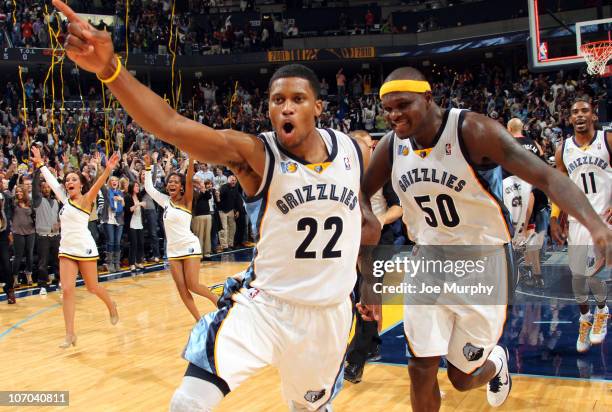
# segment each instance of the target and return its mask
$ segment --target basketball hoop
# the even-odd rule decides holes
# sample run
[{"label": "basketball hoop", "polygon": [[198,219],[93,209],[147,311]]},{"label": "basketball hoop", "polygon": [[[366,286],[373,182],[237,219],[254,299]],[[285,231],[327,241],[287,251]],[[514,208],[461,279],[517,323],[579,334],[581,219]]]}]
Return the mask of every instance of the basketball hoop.
[{"label": "basketball hoop", "polygon": [[580,48],[587,64],[587,72],[592,75],[603,75],[606,70],[607,61],[612,57],[612,40],[603,40],[605,41],[600,41],[583,44]]}]

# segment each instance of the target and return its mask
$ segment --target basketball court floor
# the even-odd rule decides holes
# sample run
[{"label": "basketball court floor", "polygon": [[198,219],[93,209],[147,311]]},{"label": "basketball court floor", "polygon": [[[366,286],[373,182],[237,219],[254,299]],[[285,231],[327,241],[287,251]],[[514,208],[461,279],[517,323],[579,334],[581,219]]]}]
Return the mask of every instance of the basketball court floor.
[{"label": "basketball court floor", "polygon": [[[134,277],[119,277],[103,283],[118,303],[120,322],[111,327],[105,307],[96,297],[87,293],[84,287],[77,288],[76,328],[78,339],[77,346],[66,350],[57,348],[63,339],[64,329],[59,292],[52,292],[45,296],[34,295],[19,299],[16,305],[0,304],[0,389],[13,391],[36,390],[48,391],[55,390],[69,391],[69,409],[79,411],[166,411],[174,389],[181,381],[186,365],[180,355],[194,321],[181,301],[168,271],[161,270]],[[509,347],[511,372],[515,373],[511,397],[500,410],[517,411],[612,411],[612,358],[610,339],[581,357],[576,354],[577,310],[569,301],[552,306],[527,304],[515,306],[510,314],[502,340]],[[384,327],[381,362],[367,364],[362,382],[355,385],[347,382],[334,403],[334,411],[410,411],[407,351],[401,321],[401,306],[386,306],[384,310]],[[275,370],[267,367],[227,397],[220,406],[219,411],[285,411]],[[442,368],[439,376],[444,394],[442,410],[473,411],[489,410],[484,388],[465,393],[453,390]],[[202,263],[201,280],[210,286],[247,267],[250,252],[223,255],[218,261]],[[0,407],[1,410],[65,410],[67,407]],[[202,313],[213,310],[213,305],[199,297],[195,299]]]}]

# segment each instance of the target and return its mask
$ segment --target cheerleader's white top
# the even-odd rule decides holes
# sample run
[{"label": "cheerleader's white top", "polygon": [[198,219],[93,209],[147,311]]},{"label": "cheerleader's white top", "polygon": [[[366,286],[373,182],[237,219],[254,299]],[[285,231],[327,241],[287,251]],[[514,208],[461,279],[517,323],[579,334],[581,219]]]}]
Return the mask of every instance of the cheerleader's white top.
[{"label": "cheerleader's white top", "polygon": [[61,185],[46,166],[42,166],[41,172],[46,181],[50,186],[57,198],[63,205],[59,213],[60,217],[61,235],[58,256],[80,261],[84,261],[97,260],[99,257],[96,243],[88,228],[90,213],[71,201]]},{"label": "cheerleader's white top", "polygon": [[163,219],[166,236],[167,246],[167,256],[169,260],[180,260],[193,257],[201,257],[202,253],[200,243],[197,237],[192,233],[191,228],[192,213],[187,209],[172,202],[169,196],[161,193],[153,186],[152,173],[148,168],[145,173],[145,190],[164,210]]}]

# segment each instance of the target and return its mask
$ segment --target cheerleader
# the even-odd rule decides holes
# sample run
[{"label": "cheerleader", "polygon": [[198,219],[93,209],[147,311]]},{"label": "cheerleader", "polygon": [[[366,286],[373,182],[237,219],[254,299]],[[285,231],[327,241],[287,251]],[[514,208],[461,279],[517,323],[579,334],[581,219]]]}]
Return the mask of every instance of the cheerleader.
[{"label": "cheerleader", "polygon": [[32,146],[32,155],[31,159],[36,167],[40,169],[43,176],[63,206],[60,213],[61,236],[59,250],[59,267],[63,296],[63,310],[66,332],[65,340],[59,348],[66,348],[76,345],[76,335],[74,329],[75,305],[75,288],[77,275],[80,271],[88,291],[99,297],[105,304],[109,311],[111,324],[115,325],[119,320],[116,303],[112,301],[104,287],[99,285],[97,269],[98,252],[96,244],[88,228],[89,218],[93,204],[98,192],[118,163],[120,157],[116,151],[107,162],[106,168],[89,190],[84,193],[87,183],[83,175],[78,172],[70,172],[66,174],[63,188],[44,164],[38,148]]},{"label": "cheerleader", "polygon": [[200,261],[202,256],[200,243],[198,239],[191,231],[193,187],[193,177],[194,173],[193,160],[189,159],[187,177],[175,172],[169,174],[166,179],[166,189],[169,195],[162,194],[153,187],[150,156],[146,154],[144,158],[146,168],[145,179],[145,190],[164,210],[163,218],[167,245],[167,255],[170,265],[172,276],[183,302],[197,322],[200,318],[200,313],[190,292],[198,294],[208,299],[216,305],[218,297],[210,291],[208,287],[199,283],[199,275]]}]

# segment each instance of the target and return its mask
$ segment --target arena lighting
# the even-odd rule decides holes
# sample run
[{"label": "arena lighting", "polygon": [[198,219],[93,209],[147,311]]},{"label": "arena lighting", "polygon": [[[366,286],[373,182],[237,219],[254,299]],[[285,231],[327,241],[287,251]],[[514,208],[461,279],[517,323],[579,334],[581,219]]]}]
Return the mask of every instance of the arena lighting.
[{"label": "arena lighting", "polygon": [[362,69],[368,69],[370,68],[370,64],[368,63],[362,63]]},{"label": "arena lighting", "polygon": [[261,67],[259,71],[260,73],[261,74],[266,74],[268,73],[268,69],[264,67],[262,69]]},{"label": "arena lighting", "polygon": [[199,71],[197,72],[195,72],[194,75],[196,79],[201,79],[203,75],[203,73]]},{"label": "arena lighting", "polygon": [[431,64],[432,63],[428,60],[424,60],[422,63],[423,67],[429,67]]},{"label": "arena lighting", "polygon": [[493,53],[491,52],[485,52],[484,57],[485,55],[485,58],[489,59],[493,58]]}]

